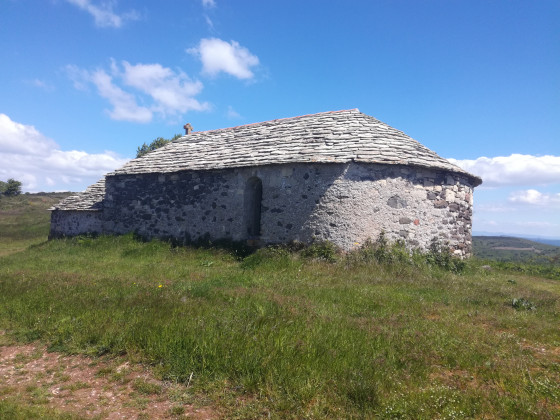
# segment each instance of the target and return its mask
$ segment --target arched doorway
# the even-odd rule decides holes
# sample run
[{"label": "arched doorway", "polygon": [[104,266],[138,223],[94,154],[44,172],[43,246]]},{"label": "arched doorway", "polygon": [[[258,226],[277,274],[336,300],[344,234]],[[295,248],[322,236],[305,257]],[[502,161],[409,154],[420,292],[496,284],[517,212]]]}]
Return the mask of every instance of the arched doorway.
[{"label": "arched doorway", "polygon": [[245,213],[245,223],[248,239],[256,238],[260,236],[261,232],[261,213],[262,191],[262,182],[260,178],[256,177],[251,177],[247,182],[245,189],[244,207]]}]

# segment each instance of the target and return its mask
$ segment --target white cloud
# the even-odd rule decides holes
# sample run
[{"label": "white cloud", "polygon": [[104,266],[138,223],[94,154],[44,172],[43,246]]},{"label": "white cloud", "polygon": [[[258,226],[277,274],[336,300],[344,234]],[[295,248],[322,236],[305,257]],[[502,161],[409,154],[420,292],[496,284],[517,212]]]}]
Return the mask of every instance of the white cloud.
[{"label": "white cloud", "polygon": [[216,4],[215,0],[202,0],[202,4],[203,6],[208,8],[212,8],[216,6]]},{"label": "white cloud", "polygon": [[122,68],[112,59],[110,74],[101,69],[89,71],[70,65],[66,67],[67,72],[75,87],[82,90],[87,89],[88,84],[93,84],[97,89],[99,95],[108,100],[113,108],[107,112],[112,119],[143,123],[152,121],[154,112],[164,117],[171,115],[180,115],[189,111],[201,111],[209,109],[208,103],[202,103],[193,98],[202,91],[204,85],[199,81],[192,81],[182,70],[174,71],[159,64],[137,64],[133,65],[125,61],[122,62]]},{"label": "white cloud", "polygon": [[234,110],[232,106],[228,106],[227,112],[226,115],[229,119],[237,119],[241,117],[241,116],[238,112]]},{"label": "white cloud", "polygon": [[560,156],[547,155],[543,156],[538,156],[517,154],[513,154],[509,156],[500,156],[491,158],[485,157],[480,157],[474,160],[464,160],[448,159],[453,163],[470,172],[481,177],[486,187],[494,187],[510,185],[543,185],[560,183]]},{"label": "white cloud", "polygon": [[74,87],[78,90],[87,91],[89,86],[88,85],[90,81],[90,73],[86,70],[78,67],[74,65],[67,65],[64,69],[67,75],[73,83]]},{"label": "white cloud", "polygon": [[4,114],[0,114],[0,180],[14,178],[23,182],[23,189],[28,192],[62,190],[82,190],[88,185],[98,180],[102,175],[123,165],[127,161],[109,150],[103,153],[93,154],[78,150],[62,151],[56,143],[39,132],[35,127],[16,122]]},{"label": "white cloud", "polygon": [[204,15],[205,20],[207,25],[208,25],[209,29],[213,31],[214,30],[214,26],[213,22],[208,15]]},{"label": "white cloud", "polygon": [[[475,203],[473,221],[473,230],[523,235],[544,235],[560,237],[560,227],[558,216],[560,208],[560,195],[557,191],[560,186],[560,156],[549,155],[541,156],[513,154],[509,156],[482,157],[472,160],[464,160],[448,159],[453,163],[472,173],[482,177],[484,184],[475,190]],[[541,186],[547,186],[545,191]],[[495,218],[498,213],[499,219]]]},{"label": "white cloud", "polygon": [[139,106],[136,102],[136,98],[131,94],[124,91],[119,87],[113,84],[112,77],[102,70],[98,70],[90,74],[90,80],[97,88],[100,95],[108,100],[114,108],[108,113],[112,119],[144,123],[152,120],[152,111],[145,107]]},{"label": "white cloud", "polygon": [[160,112],[173,114],[184,113],[191,110],[201,111],[208,109],[208,104],[198,102],[194,97],[202,91],[204,85],[199,81],[192,81],[186,74],[181,71],[174,72],[170,69],[164,67],[159,64],[143,64],[131,65],[127,62],[123,61],[124,70],[122,77],[125,84],[135,88],[150,96],[154,101],[156,105],[154,109]]},{"label": "white cloud", "polygon": [[97,4],[91,0],[65,0],[69,3],[89,13],[94,19],[96,25],[100,27],[112,27],[117,28],[121,27],[126,20],[135,20],[139,18],[139,16],[137,12],[133,10],[119,15],[113,11],[113,2],[104,1]]},{"label": "white cloud", "polygon": [[31,80],[27,80],[26,83],[30,85],[44,90],[48,92],[50,92],[54,91],[54,86],[51,84],[39,79],[36,78]]},{"label": "white cloud", "polygon": [[0,150],[5,154],[43,155],[56,146],[56,143],[45,137],[37,130],[32,126],[25,125],[12,121],[6,114],[0,114]]},{"label": "white cloud", "polygon": [[238,42],[232,40],[230,43],[217,38],[206,38],[201,40],[198,47],[188,49],[187,52],[196,56],[202,61],[203,67],[202,72],[214,77],[221,72],[227,73],[241,79],[250,79],[254,77],[254,73],[250,70],[259,64],[259,59],[246,48],[241,46]]},{"label": "white cloud", "polygon": [[537,190],[533,189],[527,189],[529,190],[516,191],[511,193],[508,199],[510,202],[515,203],[525,204],[537,206],[556,207],[560,207],[560,193],[543,193]]}]

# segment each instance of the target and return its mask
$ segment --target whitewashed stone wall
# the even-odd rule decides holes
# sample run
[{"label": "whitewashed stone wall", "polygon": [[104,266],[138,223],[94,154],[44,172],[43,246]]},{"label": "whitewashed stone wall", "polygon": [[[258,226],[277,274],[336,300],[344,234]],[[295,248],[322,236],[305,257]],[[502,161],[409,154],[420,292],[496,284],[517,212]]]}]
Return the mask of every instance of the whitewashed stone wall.
[{"label": "whitewashed stone wall", "polygon": [[466,177],[454,175],[444,172],[403,166],[399,167],[365,164],[350,164],[344,172],[325,193],[316,209],[304,225],[304,231],[309,235],[333,241],[345,249],[351,249],[362,244],[368,239],[376,240],[383,231],[389,240],[403,240],[412,248],[427,249],[434,238],[441,243],[450,245],[458,255],[470,255],[472,247],[471,237],[472,221],[472,196],[473,188]]}]

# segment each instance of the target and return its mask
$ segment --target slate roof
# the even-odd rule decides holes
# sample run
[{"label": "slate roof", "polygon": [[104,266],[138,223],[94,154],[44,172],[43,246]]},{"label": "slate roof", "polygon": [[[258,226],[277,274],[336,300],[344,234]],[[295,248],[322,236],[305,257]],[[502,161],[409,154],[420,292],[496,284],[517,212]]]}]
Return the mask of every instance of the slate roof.
[{"label": "slate roof", "polygon": [[[338,163],[357,162],[408,165],[445,170],[466,175],[476,187],[482,180],[446,160],[402,132],[356,109],[352,109],[274,120],[229,128],[191,133],[176,140],[139,158],[131,160],[121,168],[107,174],[107,176],[149,173],[167,173],[188,170],[206,170],[290,163]],[[94,201],[102,198],[100,181],[80,195],[69,197],[58,205],[59,209],[76,210],[92,208],[97,205]],[[78,198],[84,200],[87,204],[80,204]]]},{"label": "slate roof", "polygon": [[321,162],[345,163],[353,161],[359,162],[410,165],[443,169],[475,177],[449,162],[407,135],[372,117],[353,109],[349,110],[329,112],[275,120],[229,128],[199,132],[193,132],[139,158],[131,160],[121,168],[107,175],[114,175],[148,173],[166,173],[187,170],[202,170],[290,163]]},{"label": "slate roof", "polygon": [[102,211],[102,203],[105,192],[105,178],[102,179],[90,186],[84,191],[67,197],[48,210],[79,210]]}]

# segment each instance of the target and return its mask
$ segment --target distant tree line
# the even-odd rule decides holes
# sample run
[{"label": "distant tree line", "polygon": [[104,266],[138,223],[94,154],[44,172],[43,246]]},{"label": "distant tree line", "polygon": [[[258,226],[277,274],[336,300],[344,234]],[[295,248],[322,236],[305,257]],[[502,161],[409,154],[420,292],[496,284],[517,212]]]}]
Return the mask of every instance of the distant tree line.
[{"label": "distant tree line", "polygon": [[137,148],[136,159],[152,151],[164,146],[172,141],[183,136],[180,134],[175,134],[171,139],[167,139],[160,137],[155,139],[149,144],[143,143],[143,145]]},{"label": "distant tree line", "polygon": [[11,178],[6,181],[7,182],[1,181],[0,182],[0,196],[16,196],[22,193],[21,188],[22,183],[12,178]]}]

